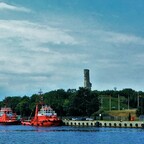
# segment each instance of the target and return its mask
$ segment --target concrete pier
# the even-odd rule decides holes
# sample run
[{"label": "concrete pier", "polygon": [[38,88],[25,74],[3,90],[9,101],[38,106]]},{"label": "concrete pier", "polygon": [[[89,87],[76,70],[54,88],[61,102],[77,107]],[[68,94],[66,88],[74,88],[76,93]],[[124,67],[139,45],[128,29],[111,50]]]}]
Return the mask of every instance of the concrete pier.
[{"label": "concrete pier", "polygon": [[127,128],[144,128],[144,122],[142,121],[102,121],[98,120],[86,121],[81,121],[67,120],[63,120],[63,123],[68,126],[88,126],[103,127],[112,127]]}]

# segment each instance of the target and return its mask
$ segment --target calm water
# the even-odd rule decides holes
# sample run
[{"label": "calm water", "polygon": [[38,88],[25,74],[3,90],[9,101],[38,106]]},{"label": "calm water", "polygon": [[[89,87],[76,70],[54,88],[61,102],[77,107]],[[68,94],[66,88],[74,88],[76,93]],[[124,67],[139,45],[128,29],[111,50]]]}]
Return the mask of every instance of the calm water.
[{"label": "calm water", "polygon": [[71,127],[67,126],[57,127],[39,127],[23,126],[19,125],[21,126],[0,126],[0,144],[132,144],[132,143],[136,144],[140,144],[144,143],[144,129],[138,129],[132,128],[134,129],[126,128],[106,128],[86,127]]}]

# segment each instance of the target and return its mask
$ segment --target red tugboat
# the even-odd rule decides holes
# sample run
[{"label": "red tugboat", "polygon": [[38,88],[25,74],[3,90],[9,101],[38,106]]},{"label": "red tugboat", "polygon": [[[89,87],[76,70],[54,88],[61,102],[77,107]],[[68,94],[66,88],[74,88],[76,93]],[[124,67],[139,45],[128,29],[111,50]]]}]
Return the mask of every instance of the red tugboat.
[{"label": "red tugboat", "polygon": [[11,108],[7,107],[3,107],[5,108],[1,108],[0,113],[0,124],[5,125],[16,125],[20,124],[20,119],[19,121],[16,114],[12,112]]},{"label": "red tugboat", "polygon": [[22,123],[22,125],[40,126],[46,126],[44,127],[51,126],[56,126],[60,125],[62,121],[58,118],[56,113],[55,112],[50,106],[44,105],[41,107],[40,111],[38,111],[38,105],[36,105],[35,115],[33,119],[20,122]]},{"label": "red tugboat", "polygon": [[56,113],[55,112],[51,107],[46,105],[40,104],[41,105],[41,109],[39,111],[38,108],[39,105],[37,104],[36,106],[35,115],[33,119],[20,122],[22,123],[22,125],[40,126],[48,127],[51,126],[57,126],[61,125],[62,121],[58,118]]}]

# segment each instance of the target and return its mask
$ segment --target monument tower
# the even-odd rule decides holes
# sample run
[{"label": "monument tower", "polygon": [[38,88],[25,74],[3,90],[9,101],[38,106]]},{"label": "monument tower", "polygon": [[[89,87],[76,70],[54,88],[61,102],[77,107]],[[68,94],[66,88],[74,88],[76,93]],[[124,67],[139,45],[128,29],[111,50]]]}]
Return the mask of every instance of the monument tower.
[{"label": "monument tower", "polygon": [[84,69],[84,87],[90,89],[91,90],[92,85],[90,81],[89,70],[90,69]]}]

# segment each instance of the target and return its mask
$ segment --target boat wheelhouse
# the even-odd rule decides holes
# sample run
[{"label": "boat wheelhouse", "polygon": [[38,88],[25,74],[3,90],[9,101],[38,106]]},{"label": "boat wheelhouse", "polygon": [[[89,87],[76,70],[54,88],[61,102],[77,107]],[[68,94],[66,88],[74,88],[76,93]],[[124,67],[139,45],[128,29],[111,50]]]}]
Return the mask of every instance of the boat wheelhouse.
[{"label": "boat wheelhouse", "polygon": [[44,116],[42,115],[49,116],[57,116],[56,112],[49,106],[45,105],[44,106],[43,105],[38,113],[38,116]]}]

